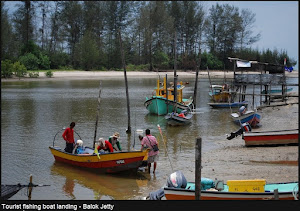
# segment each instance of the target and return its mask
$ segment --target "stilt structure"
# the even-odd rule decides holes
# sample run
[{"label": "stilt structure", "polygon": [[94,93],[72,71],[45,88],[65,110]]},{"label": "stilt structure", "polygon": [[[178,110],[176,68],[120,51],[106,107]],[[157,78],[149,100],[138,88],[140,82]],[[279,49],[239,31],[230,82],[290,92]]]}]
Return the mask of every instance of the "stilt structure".
[{"label": "stilt structure", "polygon": [[[288,97],[298,97],[298,95],[288,95],[287,92],[288,91],[287,86],[299,86],[299,84],[291,84],[287,83],[284,65],[273,64],[269,63],[264,63],[256,61],[251,61],[235,58],[227,57],[233,64],[234,77],[232,86],[233,85],[237,91],[239,89],[239,101],[244,101],[247,94],[248,95],[252,95],[253,100],[255,95],[260,97],[260,106],[265,105],[270,105],[271,103],[279,100],[285,103]],[[256,86],[259,86],[260,93],[251,92],[253,93],[247,93],[247,88],[248,84],[252,86],[254,91]],[[277,93],[273,93],[276,89]],[[264,96],[264,102],[263,98]],[[253,104],[254,107],[254,101]]]}]

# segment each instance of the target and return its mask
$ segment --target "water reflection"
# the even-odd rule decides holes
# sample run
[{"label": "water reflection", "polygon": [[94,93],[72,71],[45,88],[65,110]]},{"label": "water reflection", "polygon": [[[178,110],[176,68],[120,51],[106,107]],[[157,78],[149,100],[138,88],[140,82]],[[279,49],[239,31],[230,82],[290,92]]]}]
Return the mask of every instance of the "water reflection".
[{"label": "water reflection", "polygon": [[78,184],[93,191],[94,199],[99,199],[103,196],[109,196],[117,200],[125,200],[139,195],[141,188],[147,187],[148,181],[151,180],[150,174],[129,171],[118,174],[100,174],[96,171],[74,167],[59,162],[55,162],[51,167],[51,174],[54,176],[58,175],[61,177],[65,178],[65,182],[62,187],[62,188],[66,195],[73,199],[79,199],[75,195],[74,190],[75,184]]}]

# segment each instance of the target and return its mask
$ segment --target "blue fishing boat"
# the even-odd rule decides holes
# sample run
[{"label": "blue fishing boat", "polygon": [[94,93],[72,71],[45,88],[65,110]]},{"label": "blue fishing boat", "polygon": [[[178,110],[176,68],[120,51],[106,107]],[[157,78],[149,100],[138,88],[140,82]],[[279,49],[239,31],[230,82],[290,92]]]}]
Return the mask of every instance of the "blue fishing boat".
[{"label": "blue fishing boat", "polygon": [[253,110],[247,110],[245,106],[242,106],[239,110],[239,112],[233,113],[231,115],[235,123],[240,124],[238,125],[248,122],[251,126],[252,127],[257,127],[258,123],[259,124],[261,117],[262,116],[255,111]]}]

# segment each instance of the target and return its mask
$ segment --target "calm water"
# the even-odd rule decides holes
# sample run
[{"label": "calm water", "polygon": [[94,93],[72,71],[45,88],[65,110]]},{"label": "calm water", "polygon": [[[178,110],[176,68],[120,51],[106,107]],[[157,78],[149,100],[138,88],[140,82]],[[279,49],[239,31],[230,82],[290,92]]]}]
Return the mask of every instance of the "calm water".
[{"label": "calm water", "polygon": [[[54,143],[63,147],[65,143],[61,137],[63,127],[68,127],[71,121],[76,121],[75,129],[87,146],[92,146],[93,142],[97,110],[97,99],[99,92],[99,80],[34,81],[1,82],[1,178],[2,184],[29,184],[29,174],[33,174],[33,184],[46,184],[51,186],[34,188],[32,194],[32,200],[98,199],[105,195],[110,196],[117,200],[128,199],[138,199],[159,188],[166,184],[167,177],[174,171],[181,170],[188,180],[194,180],[195,152],[195,141],[197,137],[202,136],[202,150],[207,151],[215,148],[214,141],[222,139],[226,141],[225,134],[234,131],[238,128],[232,121],[230,117],[231,109],[211,109],[207,104],[209,100],[208,91],[209,83],[208,79],[199,79],[197,101],[197,112],[194,116],[190,125],[179,127],[167,126],[163,116],[149,115],[143,104],[146,96],[150,97],[153,89],[156,85],[156,78],[128,78],[131,112],[131,123],[132,131],[131,135],[126,135],[127,123],[127,115],[125,85],[123,78],[101,80],[102,84],[100,111],[97,134],[97,138],[102,137],[107,138],[116,131],[120,132],[123,150],[140,149],[140,143],[137,137],[136,130],[149,128],[152,134],[156,136],[160,143],[160,157],[155,175],[144,173],[127,173],[119,175],[100,175],[96,173],[56,162],[48,147],[53,145],[54,136],[59,131]],[[185,99],[193,95],[195,78],[183,78],[182,82],[189,82],[184,91]],[[157,128],[157,123],[161,126],[167,145],[167,151],[173,166],[172,170],[166,151],[163,146],[161,136]],[[11,198],[17,200],[28,199],[24,188]],[[222,83],[221,79],[212,81]],[[171,76],[168,80],[174,80]]]}]

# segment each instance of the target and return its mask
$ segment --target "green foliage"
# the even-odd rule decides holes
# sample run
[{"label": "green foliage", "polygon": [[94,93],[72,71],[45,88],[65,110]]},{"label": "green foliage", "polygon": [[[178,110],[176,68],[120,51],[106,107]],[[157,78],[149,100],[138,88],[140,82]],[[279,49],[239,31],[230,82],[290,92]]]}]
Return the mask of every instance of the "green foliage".
[{"label": "green foliage", "polygon": [[[206,65],[211,69],[221,69],[230,67],[229,57],[233,57],[277,64],[282,64],[285,57],[289,66],[293,66],[298,62],[288,56],[285,51],[267,49],[262,51],[253,50],[249,47],[260,39],[260,34],[255,34],[253,30],[255,23],[255,14],[248,9],[242,9],[226,3],[219,2],[207,9],[200,1],[57,1],[53,2],[53,7],[47,7],[47,2],[43,3],[43,7],[29,1],[24,1],[17,5],[15,13],[8,13],[5,1],[1,2],[1,60],[9,59],[13,62],[20,61],[29,70],[42,69],[46,70],[53,69],[113,70],[118,69],[123,70],[120,52],[119,28],[121,32],[124,53],[128,71],[145,70],[152,70],[153,67],[163,69],[174,68],[174,41],[176,33],[177,69],[194,69],[200,49],[208,48],[208,53],[202,55],[201,69],[206,69]],[[33,24],[33,20],[44,15],[50,22],[49,26],[41,24],[42,28],[37,28],[40,24]],[[12,74],[5,62],[6,73],[3,69],[0,76],[9,78]]]},{"label": "green foliage", "polygon": [[53,76],[53,72],[50,70],[45,73],[46,77],[51,78]]},{"label": "green foliage", "polygon": [[28,71],[29,70],[38,70],[39,68],[40,61],[34,54],[30,53],[26,53],[25,55],[20,57],[19,60],[22,64],[24,64]]},{"label": "green foliage", "polygon": [[39,57],[40,52],[39,48],[40,47],[33,42],[35,41],[29,40],[27,43],[22,46],[21,51],[21,55],[24,55],[28,53],[31,53],[37,57]]},{"label": "green foliage", "polygon": [[80,66],[83,70],[90,70],[96,67],[99,55],[99,52],[96,47],[96,42],[94,38],[90,32],[87,32],[83,37],[79,44],[76,47],[76,52],[75,56],[76,60]]},{"label": "green foliage", "polygon": [[219,69],[217,70],[223,69],[223,65],[222,61],[220,61],[217,57],[210,53],[204,52],[201,56],[201,62],[200,69],[206,69],[208,67],[210,69]]},{"label": "green foliage", "polygon": [[27,74],[27,70],[25,66],[18,61],[19,62],[15,62],[13,65],[13,71],[15,75],[16,76],[20,78],[21,77],[23,77]]},{"label": "green foliage", "polygon": [[170,68],[169,67],[169,58],[167,54],[162,51],[156,51],[153,56],[153,64],[155,68],[164,69]]},{"label": "green foliage", "polygon": [[56,52],[51,54],[50,55],[50,62],[51,60],[50,67],[52,69],[66,69],[63,67],[66,67],[69,63],[70,58],[68,54],[63,52]]},{"label": "green foliage", "polygon": [[13,65],[11,61],[7,59],[3,61],[1,61],[1,77],[7,78],[12,77],[13,73]]},{"label": "green foliage", "polygon": [[48,56],[43,54],[40,52],[39,55],[39,69],[46,70],[50,69],[50,65],[51,61],[50,61]]},{"label": "green foliage", "polygon": [[28,74],[30,78],[38,78],[39,76],[39,72],[37,71],[33,72],[29,72]]},{"label": "green foliage", "polygon": [[149,64],[142,65],[138,65],[128,64],[126,67],[126,71],[148,71],[149,69]]}]

